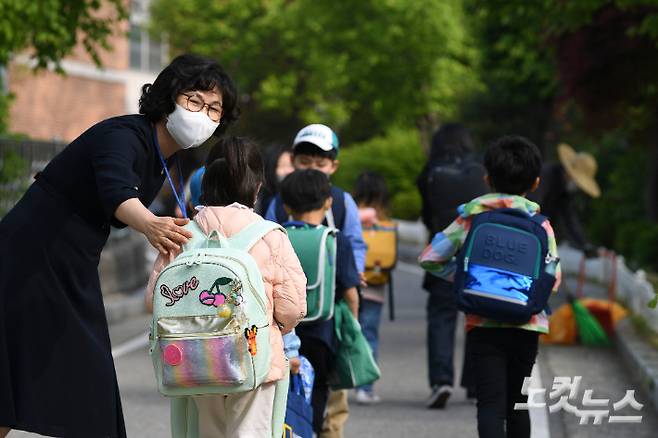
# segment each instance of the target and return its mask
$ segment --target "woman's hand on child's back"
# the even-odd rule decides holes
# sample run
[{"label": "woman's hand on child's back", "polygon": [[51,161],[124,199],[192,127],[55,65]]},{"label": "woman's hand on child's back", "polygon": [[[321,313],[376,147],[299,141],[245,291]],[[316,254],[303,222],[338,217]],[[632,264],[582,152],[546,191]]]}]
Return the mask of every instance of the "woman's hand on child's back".
[{"label": "woman's hand on child's back", "polygon": [[147,223],[144,232],[145,235],[153,247],[154,247],[162,254],[166,254],[171,251],[176,252],[180,250],[180,246],[186,243],[188,239],[193,235],[182,227],[189,222],[189,219],[183,218],[177,218],[153,216]]}]

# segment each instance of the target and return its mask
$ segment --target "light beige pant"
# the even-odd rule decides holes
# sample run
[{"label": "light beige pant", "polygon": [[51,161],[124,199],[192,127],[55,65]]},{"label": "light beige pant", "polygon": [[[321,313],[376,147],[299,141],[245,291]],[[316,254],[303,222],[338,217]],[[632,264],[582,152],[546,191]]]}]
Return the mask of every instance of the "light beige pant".
[{"label": "light beige pant", "polygon": [[326,414],[323,426],[322,438],[343,438],[344,434],[344,426],[348,419],[349,415],[348,394],[348,390],[340,390],[336,391],[330,390],[327,407],[327,414]]},{"label": "light beige pant", "polygon": [[194,401],[197,407],[199,424],[199,438],[268,438],[272,436],[272,424],[275,389],[275,382],[263,384],[254,391],[226,396],[215,395],[194,397]]}]

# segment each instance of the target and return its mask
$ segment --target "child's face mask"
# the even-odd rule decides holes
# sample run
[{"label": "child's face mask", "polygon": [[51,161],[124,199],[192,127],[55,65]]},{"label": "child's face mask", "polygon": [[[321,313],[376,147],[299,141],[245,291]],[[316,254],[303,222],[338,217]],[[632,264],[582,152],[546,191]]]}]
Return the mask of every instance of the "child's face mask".
[{"label": "child's face mask", "polygon": [[196,112],[189,111],[176,103],[175,109],[167,118],[166,127],[168,131],[179,146],[183,149],[198,147],[210,138],[219,125],[219,122],[213,122],[204,111]]}]

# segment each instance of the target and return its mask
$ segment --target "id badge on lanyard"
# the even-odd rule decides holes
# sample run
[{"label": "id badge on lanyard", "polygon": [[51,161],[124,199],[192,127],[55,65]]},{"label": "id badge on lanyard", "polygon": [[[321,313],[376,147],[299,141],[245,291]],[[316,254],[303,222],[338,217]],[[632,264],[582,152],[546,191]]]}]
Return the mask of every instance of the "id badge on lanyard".
[{"label": "id badge on lanyard", "polygon": [[183,217],[188,218],[186,206],[186,200],[185,195],[184,182],[180,164],[180,160],[177,155],[176,160],[180,186],[180,194],[176,189],[167,166],[166,160],[163,157],[157,137],[155,127],[153,128],[153,138],[164,172],[165,173],[177,203],[183,215]]}]

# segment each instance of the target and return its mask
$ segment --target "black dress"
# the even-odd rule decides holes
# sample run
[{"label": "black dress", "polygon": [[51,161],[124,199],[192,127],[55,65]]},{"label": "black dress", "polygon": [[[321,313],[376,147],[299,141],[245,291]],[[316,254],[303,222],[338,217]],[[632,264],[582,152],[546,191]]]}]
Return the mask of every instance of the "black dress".
[{"label": "black dress", "polygon": [[113,217],[114,210],[125,200],[137,197],[147,207],[161,188],[164,178],[153,137],[154,127],[142,116],[133,115],[108,119],[92,127],[75,140],[46,167],[15,207],[0,221],[0,425],[50,436],[78,438],[125,437],[126,435],[97,269],[101,252],[109,235],[110,225],[125,226]]}]

